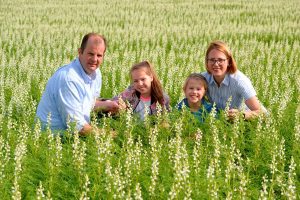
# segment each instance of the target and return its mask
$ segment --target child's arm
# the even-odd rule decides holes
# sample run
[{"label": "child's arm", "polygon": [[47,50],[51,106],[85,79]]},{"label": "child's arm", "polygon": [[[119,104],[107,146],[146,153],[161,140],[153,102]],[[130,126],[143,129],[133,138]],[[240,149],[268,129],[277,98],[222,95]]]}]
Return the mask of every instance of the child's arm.
[{"label": "child's arm", "polygon": [[164,105],[168,113],[169,112],[171,111],[170,106],[170,99],[168,95],[166,94],[164,94]]}]

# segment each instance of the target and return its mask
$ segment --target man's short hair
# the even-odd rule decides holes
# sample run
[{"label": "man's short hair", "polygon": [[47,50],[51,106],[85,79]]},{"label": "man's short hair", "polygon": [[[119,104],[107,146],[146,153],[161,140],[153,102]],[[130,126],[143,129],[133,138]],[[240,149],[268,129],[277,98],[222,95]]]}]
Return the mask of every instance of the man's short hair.
[{"label": "man's short hair", "polygon": [[105,37],[102,35],[95,33],[92,32],[87,34],[83,37],[80,48],[82,52],[85,50],[88,40],[90,37],[95,36],[100,37],[103,41],[105,46],[105,50],[106,50],[106,46],[107,42]]}]

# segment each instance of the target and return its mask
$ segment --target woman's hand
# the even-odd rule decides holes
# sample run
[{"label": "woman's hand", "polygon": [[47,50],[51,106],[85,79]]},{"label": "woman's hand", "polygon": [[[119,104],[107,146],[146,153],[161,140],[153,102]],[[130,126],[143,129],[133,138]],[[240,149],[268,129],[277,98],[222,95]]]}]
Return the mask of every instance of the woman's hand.
[{"label": "woman's hand", "polygon": [[228,111],[228,115],[227,116],[229,119],[231,121],[238,117],[240,113],[241,112],[237,109],[229,109]]},{"label": "woman's hand", "polygon": [[229,119],[231,121],[238,117],[239,115],[243,115],[243,119],[246,120],[250,120],[250,119],[258,117],[258,116],[260,113],[259,109],[257,112],[256,110],[254,111],[249,110],[247,111],[242,112],[237,109],[230,109],[229,111],[228,109],[228,114],[227,116]]}]

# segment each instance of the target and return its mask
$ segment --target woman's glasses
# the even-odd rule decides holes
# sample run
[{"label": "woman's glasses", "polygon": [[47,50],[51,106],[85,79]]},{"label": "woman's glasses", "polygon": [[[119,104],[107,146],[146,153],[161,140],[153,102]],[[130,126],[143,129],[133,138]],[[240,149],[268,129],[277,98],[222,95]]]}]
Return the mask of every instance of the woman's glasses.
[{"label": "woman's glasses", "polygon": [[211,59],[207,59],[208,63],[214,65],[216,63],[220,65],[224,64],[227,59],[223,59],[219,58],[220,59],[209,58]]}]

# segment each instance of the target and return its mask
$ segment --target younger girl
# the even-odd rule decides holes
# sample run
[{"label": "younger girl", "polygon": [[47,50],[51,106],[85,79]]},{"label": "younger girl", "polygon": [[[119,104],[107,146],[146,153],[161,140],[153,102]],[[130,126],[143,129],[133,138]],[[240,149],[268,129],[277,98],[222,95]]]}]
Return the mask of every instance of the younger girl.
[{"label": "younger girl", "polygon": [[[130,71],[130,75],[132,83],[127,89],[117,96],[112,99],[117,100],[120,98],[124,101],[129,103],[132,108],[134,113],[138,113],[138,114],[143,121],[147,109],[150,115],[157,113],[157,104],[160,104],[163,110],[169,111],[169,99],[168,95],[163,92],[162,86],[160,82],[157,77],[152,65],[148,61],[144,61],[133,65]],[[118,103],[121,104],[121,102]]]},{"label": "younger girl", "polygon": [[208,88],[206,80],[201,74],[197,73],[193,73],[188,76],[188,77],[185,82],[183,88],[183,90],[185,94],[185,98],[177,105],[178,109],[178,110],[182,110],[183,106],[186,106],[197,119],[201,122],[203,122],[205,117],[205,114],[209,113],[212,109],[212,104],[207,100],[206,96],[207,88]]}]

